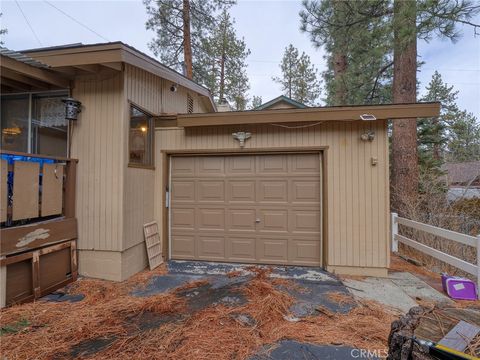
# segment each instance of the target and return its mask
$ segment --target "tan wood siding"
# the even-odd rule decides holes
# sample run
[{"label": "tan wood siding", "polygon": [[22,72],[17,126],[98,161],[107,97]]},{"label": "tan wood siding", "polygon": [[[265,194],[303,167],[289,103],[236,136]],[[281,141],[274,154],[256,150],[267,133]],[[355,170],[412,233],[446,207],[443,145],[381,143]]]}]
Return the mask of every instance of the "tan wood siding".
[{"label": "tan wood siding", "polygon": [[123,78],[120,74],[103,79],[85,77],[77,79],[71,95],[82,102],[82,112],[79,120],[74,125],[71,157],[78,158],[76,215],[78,219],[78,247],[82,250],[121,250],[123,234],[123,198],[118,194],[123,194],[123,177],[125,169],[125,152],[126,134],[124,121],[125,117],[124,113]]},{"label": "tan wood siding", "polygon": [[[385,268],[389,262],[388,239],[388,197],[388,146],[386,121],[364,122],[330,122],[307,128],[287,129],[270,125],[252,125],[192,128],[184,129],[176,128],[156,130],[156,189],[162,189],[155,194],[155,218],[161,224],[165,209],[162,201],[166,187],[164,174],[166,157],[162,154],[162,150],[173,152],[207,152],[211,151],[224,152],[239,150],[238,142],[232,138],[232,132],[241,131],[250,131],[253,137],[246,142],[245,151],[256,149],[269,150],[298,150],[324,146],[328,148],[325,153],[326,169],[328,230],[327,237],[327,262],[329,266],[372,267]],[[375,131],[376,137],[373,142],[360,141],[360,135],[369,130]],[[371,165],[372,158],[377,158],[379,163],[375,166]]]}]

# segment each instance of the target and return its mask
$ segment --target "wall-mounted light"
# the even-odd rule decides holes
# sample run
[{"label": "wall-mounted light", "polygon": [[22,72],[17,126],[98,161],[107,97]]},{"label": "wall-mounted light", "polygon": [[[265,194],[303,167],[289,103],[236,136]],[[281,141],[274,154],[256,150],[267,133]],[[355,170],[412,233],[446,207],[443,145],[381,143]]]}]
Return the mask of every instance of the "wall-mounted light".
[{"label": "wall-mounted light", "polygon": [[172,92],[176,92],[178,88],[178,85],[174,83],[174,84],[171,85],[170,90]]},{"label": "wall-mounted light", "polygon": [[233,138],[239,141],[239,144],[242,149],[245,145],[245,141],[251,137],[251,133],[247,132],[234,132],[236,133],[232,133]]},{"label": "wall-mounted light", "polygon": [[66,120],[76,120],[78,119],[78,115],[81,111],[81,102],[75,99],[71,98],[66,98],[61,101],[65,103],[65,116]]},{"label": "wall-mounted light", "polygon": [[146,126],[142,126],[141,128],[140,126],[140,130],[143,132],[147,132],[147,130],[148,130]]},{"label": "wall-mounted light", "polygon": [[367,114],[365,113],[360,115],[360,119],[364,121],[374,121],[378,119],[372,114]]},{"label": "wall-mounted light", "polygon": [[370,141],[370,142],[374,140],[375,138],[375,132],[373,131],[369,131],[361,135],[361,140],[366,141]]}]

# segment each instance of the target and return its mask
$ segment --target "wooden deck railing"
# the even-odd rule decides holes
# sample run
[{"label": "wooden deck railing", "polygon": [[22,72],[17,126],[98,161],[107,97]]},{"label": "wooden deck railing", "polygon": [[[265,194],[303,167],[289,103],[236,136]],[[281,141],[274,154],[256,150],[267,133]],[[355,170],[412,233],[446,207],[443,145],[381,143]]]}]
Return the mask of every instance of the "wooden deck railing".
[{"label": "wooden deck railing", "polygon": [[75,217],[75,184],[77,160],[67,158],[55,157],[17,152],[0,150],[1,158],[1,172],[0,220],[3,228],[16,225],[30,223],[58,216]]},{"label": "wooden deck railing", "polygon": [[[476,237],[448,230],[400,217],[395,213],[391,213],[391,224],[392,252],[398,252],[398,244],[401,243],[446,263],[476,277],[477,279],[477,290],[480,294],[480,234]],[[441,251],[399,234],[398,227],[399,224],[403,226],[459,243],[465,245],[473,247],[476,251],[476,265],[464,260],[445,253]]]},{"label": "wooden deck railing", "polygon": [[76,252],[77,222],[75,213],[76,160],[67,158],[55,157],[0,150],[1,157],[0,222],[0,307],[10,304],[28,301],[43,296],[76,279],[77,275],[77,256]]}]

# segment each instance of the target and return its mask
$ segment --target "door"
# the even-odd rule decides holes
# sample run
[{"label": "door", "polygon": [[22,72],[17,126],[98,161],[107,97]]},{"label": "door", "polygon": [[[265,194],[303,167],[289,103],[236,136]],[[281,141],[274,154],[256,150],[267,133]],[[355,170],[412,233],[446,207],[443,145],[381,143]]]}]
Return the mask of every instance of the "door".
[{"label": "door", "polygon": [[170,238],[171,254],[172,259],[183,259],[268,264],[306,265],[317,266],[321,265],[321,162],[319,153],[312,154],[286,154],[203,156],[184,156],[172,157],[171,168]]}]

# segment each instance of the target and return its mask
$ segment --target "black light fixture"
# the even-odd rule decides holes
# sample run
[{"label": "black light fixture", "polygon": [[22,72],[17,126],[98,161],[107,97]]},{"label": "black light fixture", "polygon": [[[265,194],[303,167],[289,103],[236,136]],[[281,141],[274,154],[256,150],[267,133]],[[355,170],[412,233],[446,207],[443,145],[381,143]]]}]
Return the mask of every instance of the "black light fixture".
[{"label": "black light fixture", "polygon": [[65,104],[65,116],[66,120],[72,120],[76,121],[78,119],[78,115],[81,111],[81,102],[73,98],[68,97],[62,100]]}]

